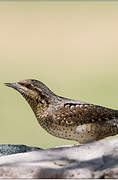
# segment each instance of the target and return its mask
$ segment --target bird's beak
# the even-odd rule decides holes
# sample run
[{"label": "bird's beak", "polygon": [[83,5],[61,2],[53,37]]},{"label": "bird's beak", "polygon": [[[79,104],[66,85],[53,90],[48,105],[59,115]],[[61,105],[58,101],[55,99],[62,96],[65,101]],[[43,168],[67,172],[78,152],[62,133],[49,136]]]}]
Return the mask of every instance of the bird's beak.
[{"label": "bird's beak", "polygon": [[21,93],[23,93],[23,91],[22,86],[18,83],[4,83],[6,86],[11,87],[15,89]]},{"label": "bird's beak", "polygon": [[15,89],[19,88],[17,87],[19,86],[15,83],[4,83],[6,86],[11,87]]}]

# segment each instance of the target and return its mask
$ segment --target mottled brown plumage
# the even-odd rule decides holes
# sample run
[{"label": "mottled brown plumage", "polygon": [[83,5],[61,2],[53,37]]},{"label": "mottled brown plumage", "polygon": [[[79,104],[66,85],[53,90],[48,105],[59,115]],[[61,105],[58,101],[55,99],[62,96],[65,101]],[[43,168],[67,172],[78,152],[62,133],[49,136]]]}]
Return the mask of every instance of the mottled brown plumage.
[{"label": "mottled brown plumage", "polygon": [[118,132],[118,110],[115,110],[100,106],[73,100],[55,95],[48,87],[41,82],[36,80],[28,79],[29,80],[25,80],[15,83],[5,83],[6,85],[15,89],[22,94],[29,104],[34,112],[40,125],[48,132],[53,135],[58,137],[77,141],[80,143],[85,143],[101,139],[109,136],[116,135]]}]

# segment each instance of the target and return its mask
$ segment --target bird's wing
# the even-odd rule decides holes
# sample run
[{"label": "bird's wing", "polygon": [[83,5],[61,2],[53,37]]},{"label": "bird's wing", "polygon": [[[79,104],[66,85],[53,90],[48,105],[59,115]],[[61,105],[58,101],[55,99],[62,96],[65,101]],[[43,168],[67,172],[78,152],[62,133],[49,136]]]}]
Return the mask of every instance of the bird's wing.
[{"label": "bird's wing", "polygon": [[111,109],[104,107],[96,105],[84,103],[77,103],[73,102],[69,103],[70,102],[66,103],[55,112],[55,116],[57,116],[57,124],[61,125],[66,124],[68,126],[80,125],[89,123],[102,122],[103,122],[117,118],[118,118],[118,111],[116,110]]}]

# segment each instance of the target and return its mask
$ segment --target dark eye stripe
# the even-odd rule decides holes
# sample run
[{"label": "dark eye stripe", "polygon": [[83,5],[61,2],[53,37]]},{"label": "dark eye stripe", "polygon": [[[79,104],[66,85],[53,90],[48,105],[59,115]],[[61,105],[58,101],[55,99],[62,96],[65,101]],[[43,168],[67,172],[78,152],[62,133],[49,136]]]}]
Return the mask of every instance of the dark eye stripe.
[{"label": "dark eye stripe", "polygon": [[24,85],[29,89],[33,88],[32,87],[32,86],[33,85],[29,84]]}]

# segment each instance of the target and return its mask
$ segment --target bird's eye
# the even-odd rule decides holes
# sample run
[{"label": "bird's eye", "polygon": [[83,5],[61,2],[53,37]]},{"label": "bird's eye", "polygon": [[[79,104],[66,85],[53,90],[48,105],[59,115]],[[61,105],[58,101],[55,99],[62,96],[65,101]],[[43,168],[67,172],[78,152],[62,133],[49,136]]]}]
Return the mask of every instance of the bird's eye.
[{"label": "bird's eye", "polygon": [[33,85],[29,84],[24,85],[29,89],[33,88],[32,87],[32,86]]}]

